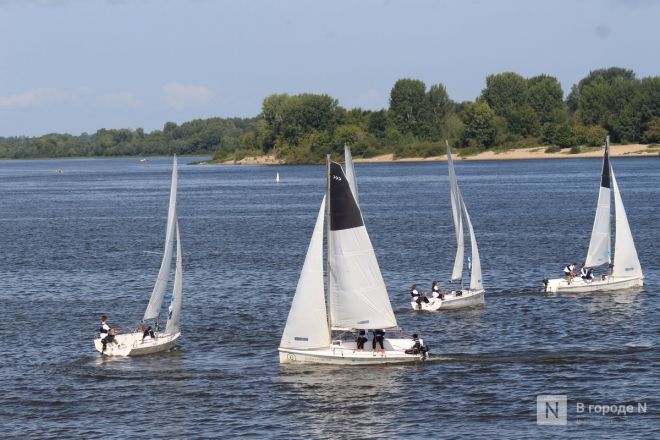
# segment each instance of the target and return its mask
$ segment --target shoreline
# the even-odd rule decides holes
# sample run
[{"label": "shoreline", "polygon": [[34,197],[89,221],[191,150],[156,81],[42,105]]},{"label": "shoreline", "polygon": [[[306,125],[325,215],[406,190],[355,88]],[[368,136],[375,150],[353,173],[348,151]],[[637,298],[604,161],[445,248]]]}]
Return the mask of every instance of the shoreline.
[{"label": "shoreline", "polygon": [[[560,152],[550,153],[545,153],[547,146],[538,146],[499,151],[485,151],[478,154],[465,157],[459,156],[460,150],[454,152],[454,160],[467,161],[484,160],[482,161],[506,160],[565,159],[584,158],[603,158],[603,147],[580,147],[587,150],[576,154],[569,153],[569,149],[565,149]],[[625,145],[610,145],[610,157],[660,157],[660,146],[651,146],[643,144],[627,144]],[[447,161],[446,155],[427,157],[394,158],[394,154],[390,153],[368,158],[353,158],[354,163],[397,163],[420,162]],[[283,161],[269,154],[262,156],[249,156],[237,161],[231,160],[211,164],[250,165],[288,165]]]}]

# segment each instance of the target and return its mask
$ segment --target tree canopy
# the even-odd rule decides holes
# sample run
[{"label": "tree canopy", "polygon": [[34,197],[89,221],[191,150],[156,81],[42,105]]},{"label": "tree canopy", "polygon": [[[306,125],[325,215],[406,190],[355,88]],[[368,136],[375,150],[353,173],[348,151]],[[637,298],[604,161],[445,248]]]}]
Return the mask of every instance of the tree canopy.
[{"label": "tree canopy", "polygon": [[90,135],[50,134],[37,137],[0,137],[0,157],[9,158],[186,154],[198,153],[213,154],[219,159],[230,159],[249,154],[274,154],[290,163],[317,163],[328,153],[339,156],[345,143],[351,144],[355,157],[389,153],[411,157],[439,155],[444,151],[444,139],[448,138],[453,146],[473,151],[491,148],[543,145],[570,147],[578,145],[601,145],[605,136],[609,133],[613,142],[660,142],[660,76],[637,79],[634,71],[618,67],[593,70],[572,87],[566,99],[558,79],[544,74],[526,78],[512,71],[489,75],[481,95],[473,102],[453,102],[442,83],[429,86],[419,79],[406,78],[397,80],[390,91],[389,107],[377,110],[349,109],[341,107],[336,99],[326,94],[273,94],[263,100],[261,114],[251,118],[220,118],[198,119],[182,123],[166,122],[161,129],[147,133],[142,129],[100,129]]}]

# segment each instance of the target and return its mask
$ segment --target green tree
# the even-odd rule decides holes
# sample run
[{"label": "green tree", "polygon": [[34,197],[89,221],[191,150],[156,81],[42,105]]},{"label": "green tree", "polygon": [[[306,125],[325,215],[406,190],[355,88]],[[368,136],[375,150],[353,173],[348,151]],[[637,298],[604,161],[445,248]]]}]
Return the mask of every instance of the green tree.
[{"label": "green tree", "polygon": [[563,97],[563,92],[559,81],[554,77],[546,75],[540,75],[527,79],[527,102],[537,115],[540,124],[544,124],[548,122],[556,122],[555,115],[563,110],[564,106]]},{"label": "green tree", "polygon": [[486,101],[479,101],[469,106],[463,116],[463,122],[464,126],[463,135],[463,144],[468,145],[472,144],[481,148],[488,148],[493,146],[497,133],[495,125],[495,114]]},{"label": "green tree", "polygon": [[401,133],[412,133],[417,132],[422,121],[425,104],[425,83],[419,80],[409,79],[400,79],[395,84],[390,93],[390,114],[395,125]]},{"label": "green tree", "polygon": [[426,116],[425,121],[425,126],[421,131],[428,139],[435,140],[446,137],[447,127],[447,118],[452,110],[453,106],[452,102],[447,93],[443,84],[438,84],[430,87],[426,95],[426,106],[425,110]]},{"label": "green tree", "polygon": [[521,75],[511,72],[505,72],[499,74],[489,75],[486,80],[486,87],[482,92],[481,98],[485,100],[496,115],[506,118],[513,112],[526,103],[527,97],[527,82]]}]

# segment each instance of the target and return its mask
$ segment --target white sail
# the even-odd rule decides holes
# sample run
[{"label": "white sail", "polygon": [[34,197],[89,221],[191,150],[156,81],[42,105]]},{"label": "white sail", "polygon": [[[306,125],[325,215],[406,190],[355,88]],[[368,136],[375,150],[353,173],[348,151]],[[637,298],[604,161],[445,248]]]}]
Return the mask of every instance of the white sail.
[{"label": "white sail", "polygon": [[615,228],[615,241],[614,266],[612,272],[612,277],[629,277],[633,276],[642,277],[643,275],[630,228],[624,206],[620,194],[618,186],[613,170],[612,169],[611,174],[614,195],[616,227]]},{"label": "white sail", "polygon": [[587,267],[595,267],[610,262],[611,225],[610,224],[611,208],[610,203],[611,195],[610,186],[609,145],[609,136],[606,142],[598,201],[588,252],[584,265]]},{"label": "white sail", "polygon": [[170,298],[170,304],[168,318],[165,333],[168,334],[174,334],[180,331],[180,319],[182,303],[182,284],[183,280],[182,267],[182,250],[179,229],[178,220],[175,221],[176,227],[176,265],[173,292]]},{"label": "white sail", "polygon": [[448,167],[449,173],[450,195],[457,247],[456,252],[455,260],[451,277],[451,281],[460,281],[462,276],[464,257],[464,240],[463,219],[461,213],[463,208],[462,197],[456,179],[452,156],[448,142],[446,142]]},{"label": "white sail", "polygon": [[472,261],[471,267],[470,286],[470,290],[482,290],[483,288],[482,275],[479,252],[475,235],[469,215],[461,196],[461,203],[468,228],[471,244],[471,253]]},{"label": "white sail", "polygon": [[326,312],[323,272],[323,234],[325,211],[325,196],[324,196],[315,225],[312,236],[285,327],[281,340],[280,347],[285,348],[309,348],[322,347],[330,345],[330,336]]},{"label": "white sail", "polygon": [[372,245],[365,227],[360,209],[353,195],[347,179],[340,165],[334,162],[329,162],[329,205],[329,228],[328,241],[329,291],[330,318],[332,328],[370,329],[396,327],[397,323]]},{"label": "white sail", "polygon": [[357,186],[356,176],[353,163],[351,151],[349,146],[345,144],[344,146],[345,158],[345,174],[355,200],[359,207],[358,189]]},{"label": "white sail", "polygon": [[173,163],[172,177],[166,235],[163,257],[158,275],[147,307],[143,319],[144,321],[157,318],[160,312],[165,291],[168,281],[171,264],[173,248],[175,228],[176,207],[177,185],[177,160],[175,155]]}]

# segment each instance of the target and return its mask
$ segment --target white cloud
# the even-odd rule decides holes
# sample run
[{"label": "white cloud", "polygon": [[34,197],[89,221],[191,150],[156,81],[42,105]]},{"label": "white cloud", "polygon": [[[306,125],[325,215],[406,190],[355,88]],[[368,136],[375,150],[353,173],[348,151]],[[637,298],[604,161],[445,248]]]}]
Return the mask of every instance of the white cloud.
[{"label": "white cloud", "polygon": [[37,88],[18,94],[6,96],[0,96],[0,106],[5,108],[34,107],[42,105],[48,102],[66,99],[69,94],[65,90],[56,88]]},{"label": "white cloud", "polygon": [[96,99],[99,104],[103,106],[125,108],[129,108],[133,109],[138,108],[142,106],[142,102],[130,93],[128,92],[119,92],[117,93],[111,93],[107,94],[99,95]]},{"label": "white cloud", "polygon": [[177,82],[172,82],[165,85],[163,88],[165,95],[165,99],[168,107],[178,110],[188,107],[195,107],[202,106],[209,102],[212,96],[212,91],[208,88],[204,86],[192,85],[188,85]]}]

